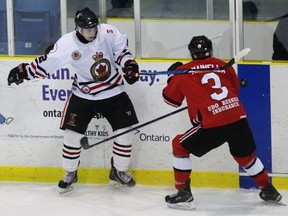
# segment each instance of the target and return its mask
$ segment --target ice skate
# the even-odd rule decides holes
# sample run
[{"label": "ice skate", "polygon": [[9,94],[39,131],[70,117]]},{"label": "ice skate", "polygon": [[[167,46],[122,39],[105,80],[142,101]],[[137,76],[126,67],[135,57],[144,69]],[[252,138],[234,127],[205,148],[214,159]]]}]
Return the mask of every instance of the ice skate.
[{"label": "ice skate", "polygon": [[136,183],[135,182],[132,175],[129,172],[125,171],[118,171],[114,166],[113,158],[111,158],[111,170],[109,176],[110,181],[109,182],[110,185],[117,188],[128,187],[134,187]]},{"label": "ice skate", "polygon": [[263,187],[259,195],[261,199],[263,199],[265,201],[274,203],[282,205],[286,205],[282,200],[282,196],[270,182],[266,184],[264,188]]},{"label": "ice skate", "polygon": [[177,193],[176,194],[168,195],[165,197],[165,201],[166,201],[168,207],[178,209],[188,210],[192,210],[196,208],[193,202],[194,198],[191,192],[190,183],[190,177],[185,183],[184,187],[179,189]]},{"label": "ice skate", "polygon": [[73,189],[73,184],[77,182],[78,181],[77,170],[73,172],[66,172],[66,173],[63,179],[59,181],[58,185],[59,189],[59,193],[61,194],[69,192],[73,190],[74,188]]}]

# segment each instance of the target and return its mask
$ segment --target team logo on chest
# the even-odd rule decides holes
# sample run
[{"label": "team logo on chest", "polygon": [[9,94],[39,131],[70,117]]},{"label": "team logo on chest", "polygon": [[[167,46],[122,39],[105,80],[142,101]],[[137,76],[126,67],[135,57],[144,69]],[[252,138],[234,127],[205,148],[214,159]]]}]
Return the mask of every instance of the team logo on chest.
[{"label": "team logo on chest", "polygon": [[110,77],[111,73],[111,66],[110,62],[106,59],[103,58],[103,53],[101,52],[96,52],[96,55],[93,55],[92,59],[96,62],[91,66],[90,71],[93,78],[96,82],[101,82],[106,80]]}]

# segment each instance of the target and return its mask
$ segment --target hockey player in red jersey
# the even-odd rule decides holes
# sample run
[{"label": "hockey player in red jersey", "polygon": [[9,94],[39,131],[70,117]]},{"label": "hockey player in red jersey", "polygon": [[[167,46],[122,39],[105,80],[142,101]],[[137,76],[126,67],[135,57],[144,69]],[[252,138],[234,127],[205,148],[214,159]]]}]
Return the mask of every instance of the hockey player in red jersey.
[{"label": "hockey player in red jersey", "polygon": [[[99,24],[98,19],[94,12],[88,8],[84,8],[75,12],[75,30],[62,36],[54,45],[47,48],[46,54],[38,57],[29,64],[21,64],[11,70],[8,79],[8,85],[14,83],[18,85],[25,80],[32,80],[36,78],[44,78],[54,73],[58,69],[67,64],[71,65],[72,70],[75,74],[72,86],[72,93],[66,103],[61,122],[61,127],[64,131],[63,160],[63,167],[66,173],[63,179],[59,181],[60,194],[66,192],[72,189],[72,184],[78,181],[77,171],[79,164],[79,159],[81,150],[80,141],[84,134],[90,121],[95,115],[99,113],[107,119],[115,133],[120,133],[129,129],[138,121],[133,105],[129,97],[124,90],[124,82],[122,76],[118,70],[117,65],[123,68],[124,77],[128,84],[133,84],[138,81],[137,75],[139,71],[138,65],[128,48],[128,40],[126,34],[121,33],[116,27],[108,24]],[[124,186],[133,187],[135,182],[131,174],[127,172],[132,150],[133,135],[130,133],[120,137],[114,141],[113,148],[113,156],[111,160],[110,184],[114,186]]]},{"label": "hockey player in red jersey", "polygon": [[[163,98],[165,102],[174,107],[180,107],[185,98],[187,103],[189,116],[193,127],[184,133],[176,136],[172,142],[174,176],[177,193],[165,197],[166,204],[171,208],[194,209],[193,198],[190,187],[190,176],[192,168],[190,158],[190,154],[200,157],[227,142],[230,152],[234,159],[247,173],[261,189],[260,198],[266,201],[280,202],[282,197],[269,180],[269,177],[261,161],[255,153],[256,146],[248,123],[243,105],[239,98],[239,80],[232,66],[226,70],[218,71],[204,72],[175,75],[168,78],[167,86],[163,90]],[[177,62],[168,69],[172,70],[176,69],[178,70],[208,68],[221,68],[225,62],[212,56],[213,52],[212,43],[206,36],[194,36],[188,46],[193,61],[184,64]]]}]

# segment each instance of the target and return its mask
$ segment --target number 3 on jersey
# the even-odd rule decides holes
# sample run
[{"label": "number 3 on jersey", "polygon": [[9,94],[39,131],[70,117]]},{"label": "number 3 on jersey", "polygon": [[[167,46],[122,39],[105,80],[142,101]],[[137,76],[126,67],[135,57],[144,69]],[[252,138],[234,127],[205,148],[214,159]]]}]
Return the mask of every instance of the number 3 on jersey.
[{"label": "number 3 on jersey", "polygon": [[209,79],[215,80],[214,81],[214,85],[211,87],[214,89],[221,89],[222,91],[223,92],[219,93],[214,92],[214,93],[210,95],[212,99],[220,101],[228,96],[228,90],[225,86],[221,86],[221,82],[219,76],[217,74],[213,73],[207,73],[202,77],[201,82],[203,84],[207,84]]}]

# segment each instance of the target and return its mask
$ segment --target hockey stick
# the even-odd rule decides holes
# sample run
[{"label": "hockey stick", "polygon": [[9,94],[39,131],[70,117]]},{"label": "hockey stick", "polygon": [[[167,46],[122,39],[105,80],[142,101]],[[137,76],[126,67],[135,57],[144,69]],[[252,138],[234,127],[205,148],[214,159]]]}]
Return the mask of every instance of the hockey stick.
[{"label": "hockey stick", "polygon": [[[185,109],[187,109],[187,107],[183,107],[183,108],[177,110],[159,117],[155,119],[149,121],[133,128],[127,130],[121,133],[120,133],[108,138],[96,143],[89,145],[88,139],[86,136],[81,138],[80,143],[83,149],[88,149],[92,147],[111,140],[130,132],[131,132],[138,129],[155,122],[175,114]],[[220,70],[224,70],[228,68],[238,61],[250,52],[252,50],[249,48],[245,48],[247,49],[244,49],[238,53],[226,64],[222,67],[221,66]],[[208,69],[210,70],[204,69],[201,69],[197,70],[192,70],[193,73],[194,72],[205,71],[209,72],[210,71],[214,71],[214,69]],[[156,75],[161,75],[158,73],[165,74],[163,73],[168,74],[167,72],[172,72],[170,71],[159,71],[161,72],[156,72],[155,76]],[[187,73],[191,71],[191,70],[184,70],[186,74]],[[147,73],[147,75],[153,75],[153,73]],[[174,70],[175,73],[175,71],[179,72],[181,70]],[[218,70],[220,69],[215,69],[215,71]]]},{"label": "hockey stick", "polygon": [[92,147],[96,146],[100,144],[111,140],[128,133],[143,127],[160,120],[175,114],[184,110],[187,109],[187,105],[186,107],[181,108],[177,110],[164,115],[154,119],[142,124],[127,130],[115,135],[98,142],[93,144],[89,145],[88,139],[86,136],[81,138],[80,143],[83,149],[88,149]]},{"label": "hockey stick", "polygon": [[249,48],[245,48],[238,53],[227,63],[223,66],[219,68],[214,68],[208,69],[210,68],[197,69],[189,70],[191,69],[181,70],[162,71],[161,71],[145,73],[139,73],[139,76],[148,75],[165,75],[180,74],[191,73],[195,73],[212,72],[222,71],[227,69],[237,62],[249,53],[252,50]]}]

